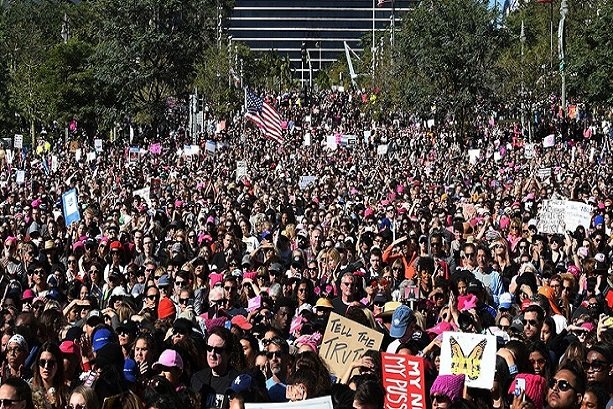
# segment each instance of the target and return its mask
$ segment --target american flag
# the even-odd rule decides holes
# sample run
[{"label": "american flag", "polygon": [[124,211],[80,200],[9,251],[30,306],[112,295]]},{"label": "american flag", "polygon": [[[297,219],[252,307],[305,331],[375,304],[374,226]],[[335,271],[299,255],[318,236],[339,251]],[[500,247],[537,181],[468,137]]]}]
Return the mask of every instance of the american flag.
[{"label": "american flag", "polygon": [[251,121],[264,132],[264,136],[279,143],[284,143],[281,128],[281,119],[277,111],[269,104],[259,97],[246,89],[245,100],[247,112],[245,118]]}]

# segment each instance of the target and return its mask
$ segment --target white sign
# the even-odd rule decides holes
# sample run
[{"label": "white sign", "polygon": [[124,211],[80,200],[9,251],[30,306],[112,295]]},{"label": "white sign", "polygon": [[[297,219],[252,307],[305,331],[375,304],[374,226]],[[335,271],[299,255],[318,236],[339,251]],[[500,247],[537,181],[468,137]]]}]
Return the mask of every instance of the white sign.
[{"label": "white sign", "polygon": [[492,335],[486,335],[469,333],[451,332],[443,332],[443,342],[441,347],[440,368],[440,374],[444,375],[457,374],[463,374],[466,376],[465,381],[466,386],[483,389],[491,389],[493,385],[494,379],[496,359],[496,337]]},{"label": "white sign", "polygon": [[336,137],[333,133],[332,135],[328,135],[326,139],[326,147],[330,149],[331,150],[336,150],[337,148],[337,142]]},{"label": "white sign", "polygon": [[531,143],[526,143],[524,146],[524,157],[527,159],[531,159],[534,157],[535,153],[535,144]]},{"label": "white sign", "polygon": [[215,154],[217,147],[217,146],[216,142],[211,140],[207,140],[205,146],[205,151],[209,153]]},{"label": "white sign", "polygon": [[240,181],[243,177],[248,175],[248,173],[247,166],[248,166],[246,161],[237,161],[236,164],[236,181]]},{"label": "white sign", "polygon": [[95,139],[94,142],[95,151],[98,152],[102,152],[103,150],[103,148],[102,139]]},{"label": "white sign", "polygon": [[380,155],[386,155],[388,151],[388,144],[377,145],[377,154]]},{"label": "white sign", "polygon": [[470,164],[475,165],[477,162],[480,156],[480,149],[470,149],[469,151],[468,149],[469,160]]},{"label": "white sign", "polygon": [[24,184],[25,182],[25,171],[23,170],[18,170],[16,174],[16,183],[19,184]]},{"label": "white sign", "polygon": [[12,150],[11,149],[7,149],[5,153],[6,157],[6,160],[8,164],[12,164],[14,159],[14,154]]},{"label": "white sign", "polygon": [[23,135],[19,134],[15,134],[14,138],[14,142],[13,145],[15,149],[22,149],[23,145]]},{"label": "white sign", "polygon": [[543,147],[546,148],[552,147],[555,146],[555,136],[554,134],[550,134],[543,139]]},{"label": "white sign", "polygon": [[500,161],[502,159],[502,155],[501,154],[498,150],[496,150],[493,155],[494,160],[496,161]]},{"label": "white sign", "polygon": [[321,397],[292,402],[268,403],[245,403],[245,409],[333,409],[332,401],[330,396]]},{"label": "white sign", "polygon": [[80,161],[82,153],[81,148],[77,148],[75,151],[75,159],[77,162]]},{"label": "white sign", "polygon": [[551,176],[552,167],[548,167],[546,168],[542,168],[538,169],[536,173],[539,178],[544,179],[545,179]]},{"label": "white sign", "polygon": [[96,160],[96,152],[90,152],[86,155],[86,159],[88,162],[92,162]]},{"label": "white sign", "polygon": [[563,234],[567,231],[573,232],[580,225],[588,229],[591,223],[592,211],[592,206],[585,203],[565,200],[544,200],[538,215],[538,219],[537,228],[539,232],[551,234]]},{"label": "white sign", "polygon": [[304,136],[304,146],[310,146],[311,144],[311,134],[307,132]]},{"label": "white sign", "polygon": [[299,184],[299,188],[302,190],[306,189],[310,184],[315,183],[317,179],[316,176],[306,175],[304,175],[300,177]]},{"label": "white sign", "polygon": [[147,203],[149,207],[153,207],[150,198],[150,187],[145,187],[140,189],[133,191],[133,198],[134,196],[138,196],[140,197]]}]

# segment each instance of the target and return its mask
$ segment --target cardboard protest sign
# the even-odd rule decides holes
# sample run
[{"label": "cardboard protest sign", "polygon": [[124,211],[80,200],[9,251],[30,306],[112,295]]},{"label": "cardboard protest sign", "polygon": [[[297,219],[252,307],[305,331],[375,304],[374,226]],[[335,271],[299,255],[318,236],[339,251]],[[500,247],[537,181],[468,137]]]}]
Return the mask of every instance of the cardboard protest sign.
[{"label": "cardboard protest sign", "polygon": [[302,190],[306,189],[309,185],[313,183],[317,180],[316,176],[306,175],[301,175],[300,179],[298,184],[300,189]]},{"label": "cardboard protest sign", "polygon": [[19,134],[15,134],[14,137],[14,141],[13,145],[15,149],[22,149],[23,145],[23,135]]},{"label": "cardboard protest sign", "polygon": [[574,231],[580,225],[586,228],[590,226],[592,214],[592,206],[585,203],[565,200],[544,200],[538,215],[538,219],[537,228],[539,232],[551,234],[563,234],[567,231]]},{"label": "cardboard protest sign", "polygon": [[319,353],[322,358],[329,366],[332,373],[338,376],[342,376],[350,363],[358,359],[369,349],[379,350],[383,339],[383,334],[337,314],[333,312],[330,316],[323,338]]},{"label": "cardboard protest sign", "polygon": [[444,332],[441,350],[440,367],[440,374],[464,374],[466,377],[466,386],[483,389],[491,389],[493,385],[496,359],[496,337],[492,335],[454,332]]},{"label": "cardboard protest sign", "polygon": [[426,395],[427,393],[427,387],[425,381],[424,359],[420,357],[414,356],[386,353],[382,352],[382,375],[383,386],[385,390],[385,398],[384,409],[390,409],[411,408],[418,409],[427,407]]},{"label": "cardboard protest sign", "polygon": [[103,146],[102,139],[95,139],[94,141],[94,145],[95,151],[99,153],[103,151]]},{"label": "cardboard protest sign", "polygon": [[388,151],[388,144],[382,144],[377,146],[377,155],[386,155]]},{"label": "cardboard protest sign", "polygon": [[78,199],[77,194],[75,189],[72,189],[62,194],[62,205],[65,222],[66,226],[68,227],[73,223],[80,221],[80,214],[78,206]]},{"label": "cardboard protest sign", "polygon": [[331,396],[325,396],[321,397],[292,402],[266,403],[245,403],[245,409],[288,409],[292,408],[294,409],[298,408],[303,409],[333,409],[333,406]]}]

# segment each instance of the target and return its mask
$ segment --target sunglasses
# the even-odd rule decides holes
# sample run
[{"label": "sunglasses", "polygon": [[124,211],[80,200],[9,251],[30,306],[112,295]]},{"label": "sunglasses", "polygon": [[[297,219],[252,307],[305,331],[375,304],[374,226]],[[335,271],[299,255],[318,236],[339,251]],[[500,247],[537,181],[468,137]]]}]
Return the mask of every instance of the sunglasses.
[{"label": "sunglasses", "polygon": [[266,352],[266,357],[269,359],[281,358],[282,354],[280,351],[273,351],[271,352]]},{"label": "sunglasses", "polygon": [[154,300],[158,299],[159,295],[155,294],[156,295],[147,295],[146,298],[153,301]]},{"label": "sunglasses", "polygon": [[180,298],[179,301],[179,303],[183,305],[188,304],[189,300],[189,298]]},{"label": "sunglasses", "polygon": [[529,319],[531,320],[524,320],[522,321],[524,326],[529,324],[531,326],[536,327],[538,323],[538,321],[533,319]]},{"label": "sunglasses", "polygon": [[589,372],[589,371],[598,372],[602,371],[605,368],[609,365],[606,361],[595,360],[591,362],[584,361],[582,364],[584,371]]},{"label": "sunglasses", "polygon": [[46,368],[53,368],[56,364],[56,360],[53,360],[39,359],[38,362],[39,367]]},{"label": "sunglasses", "polygon": [[207,351],[217,355],[221,355],[225,350],[225,348],[223,347],[218,347],[207,345],[206,348]]},{"label": "sunglasses", "polygon": [[461,256],[464,259],[468,259],[473,257],[474,255],[474,253],[465,253],[465,254]]},{"label": "sunglasses", "polygon": [[235,290],[236,290],[237,287],[233,286],[228,286],[224,287],[225,290],[229,292]]},{"label": "sunglasses", "polygon": [[22,402],[25,400],[21,399],[0,399],[0,406],[3,407],[10,407],[20,402]]},{"label": "sunglasses", "polygon": [[548,385],[549,389],[553,389],[557,387],[558,391],[565,392],[571,390],[576,390],[569,382],[563,379],[557,379],[553,378],[549,380]]}]

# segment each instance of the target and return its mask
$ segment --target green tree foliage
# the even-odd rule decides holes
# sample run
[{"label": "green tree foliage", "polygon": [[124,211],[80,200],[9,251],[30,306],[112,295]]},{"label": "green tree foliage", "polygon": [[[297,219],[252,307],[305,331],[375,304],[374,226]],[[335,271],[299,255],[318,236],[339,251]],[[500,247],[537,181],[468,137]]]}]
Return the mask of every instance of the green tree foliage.
[{"label": "green tree foliage", "polygon": [[[154,132],[164,126],[169,98],[185,98],[194,79],[196,61],[203,51],[213,43],[218,13],[215,3],[205,0],[145,0],[135,1],[113,0],[97,0],[94,7],[97,17],[95,31],[96,48],[94,56],[95,77],[115,91],[117,99],[114,105],[131,117],[137,123],[150,126]],[[220,2],[224,7],[221,12],[227,12],[229,4]]]},{"label": "green tree foliage", "polygon": [[495,27],[495,16],[485,0],[442,0],[421,2],[412,12],[406,14],[401,34],[397,36],[398,50],[393,59],[399,68],[399,73],[391,73],[400,79],[403,92],[401,100],[407,109],[428,116],[434,104],[439,115],[453,114],[460,130],[464,130],[464,124],[478,109],[492,100],[494,85],[494,65],[498,48],[498,33]]}]

